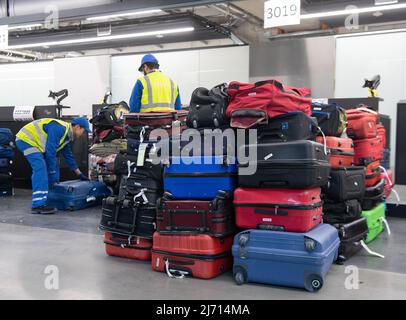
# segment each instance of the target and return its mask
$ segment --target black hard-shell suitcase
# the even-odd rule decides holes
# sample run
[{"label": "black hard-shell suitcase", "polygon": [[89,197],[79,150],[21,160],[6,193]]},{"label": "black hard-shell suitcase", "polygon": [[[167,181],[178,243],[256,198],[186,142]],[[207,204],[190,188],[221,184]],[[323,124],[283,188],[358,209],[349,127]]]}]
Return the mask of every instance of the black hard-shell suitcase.
[{"label": "black hard-shell suitcase", "polygon": [[348,200],[344,202],[337,202],[326,200],[323,205],[323,219],[324,223],[333,224],[339,224],[352,222],[360,218],[362,213],[361,203],[357,200]]},{"label": "black hard-shell suitcase", "polygon": [[339,236],[341,241],[339,249],[339,255],[336,263],[341,263],[347,260],[358,252],[362,248],[361,241],[365,241],[369,232],[367,222],[365,218],[361,218],[349,223],[343,224],[333,224],[339,231]]},{"label": "black hard-shell suitcase", "polygon": [[180,142],[180,154],[186,156],[223,156],[221,155],[235,157],[236,153],[236,135],[234,129],[227,127],[213,129],[211,128],[188,129],[183,132],[182,140]]},{"label": "black hard-shell suitcase", "polygon": [[99,226],[101,230],[108,231],[122,235],[131,236],[136,236],[151,239],[156,229],[156,207],[144,206],[138,202],[134,202],[130,199],[120,200],[120,197],[109,197],[103,200],[102,213],[101,221]]},{"label": "black hard-shell suitcase", "polygon": [[325,104],[313,103],[312,108],[312,115],[317,118],[318,124],[325,136],[331,136],[340,137],[344,131],[346,127],[346,123],[347,119],[346,115],[345,110],[338,106],[334,104]]},{"label": "black hard-shell suitcase", "polygon": [[[330,166],[328,156],[325,152],[323,145],[310,141],[303,140],[283,143],[275,143],[252,145],[245,146],[245,155],[249,155],[251,163],[240,163],[239,170],[239,186],[251,188],[284,188],[301,189],[325,186],[328,182],[330,171]],[[251,165],[257,165],[256,172],[251,175],[247,175],[242,171]],[[255,149],[257,152],[257,156],[255,160]]]},{"label": "black hard-shell suitcase", "polygon": [[376,185],[372,187],[366,188],[364,199],[362,201],[362,208],[364,211],[368,211],[373,209],[374,208],[379,204],[385,202],[385,179],[381,179]]},{"label": "black hard-shell suitcase", "polygon": [[358,199],[363,199],[365,192],[365,167],[339,167],[341,168],[331,169],[330,175],[330,179],[328,185],[323,188],[323,191],[326,195],[328,199],[334,200],[338,202],[342,202],[347,200]]},{"label": "black hard-shell suitcase", "polygon": [[224,126],[229,126],[229,120],[226,115],[226,110],[230,98],[226,91],[226,84],[221,84],[210,90],[201,87],[196,89],[192,94],[187,122],[188,127],[193,128],[203,128],[207,127],[214,128]]},{"label": "black hard-shell suitcase", "polygon": [[258,139],[258,143],[284,142],[302,140],[315,140],[318,132],[318,126],[317,119],[309,116],[303,112],[292,112],[294,113],[289,113],[269,119],[267,124],[260,124],[252,128],[257,130]]}]

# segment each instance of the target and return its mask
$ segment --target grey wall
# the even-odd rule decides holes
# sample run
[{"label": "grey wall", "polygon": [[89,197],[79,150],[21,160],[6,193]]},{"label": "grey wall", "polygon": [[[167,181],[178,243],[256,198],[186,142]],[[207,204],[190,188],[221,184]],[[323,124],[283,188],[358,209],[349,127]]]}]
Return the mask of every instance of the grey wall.
[{"label": "grey wall", "polygon": [[271,42],[250,46],[250,81],[254,82],[259,80],[268,79],[277,79],[288,85],[301,87],[305,86],[312,89],[314,98],[326,98],[334,96],[335,62],[335,42],[334,37],[328,36],[303,39],[275,40]]}]

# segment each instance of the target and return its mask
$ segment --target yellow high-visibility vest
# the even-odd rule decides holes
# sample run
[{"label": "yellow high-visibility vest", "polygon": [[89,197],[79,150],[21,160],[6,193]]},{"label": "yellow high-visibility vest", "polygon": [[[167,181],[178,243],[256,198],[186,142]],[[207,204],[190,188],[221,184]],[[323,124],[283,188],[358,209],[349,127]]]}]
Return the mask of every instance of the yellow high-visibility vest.
[{"label": "yellow high-visibility vest", "polygon": [[141,105],[140,112],[154,112],[173,111],[175,108],[175,102],[178,95],[178,88],[175,82],[167,76],[159,71],[155,71],[139,79],[143,86],[143,91],[141,101]]},{"label": "yellow high-visibility vest", "polygon": [[63,149],[72,140],[65,141],[71,129],[71,125],[68,123],[60,120],[49,118],[43,118],[45,119],[36,120],[28,124],[21,129],[17,134],[17,138],[36,148],[44,154],[46,149],[46,144],[48,135],[44,130],[44,126],[54,121],[65,127],[65,132],[59,143],[59,147],[57,148],[57,152]]}]

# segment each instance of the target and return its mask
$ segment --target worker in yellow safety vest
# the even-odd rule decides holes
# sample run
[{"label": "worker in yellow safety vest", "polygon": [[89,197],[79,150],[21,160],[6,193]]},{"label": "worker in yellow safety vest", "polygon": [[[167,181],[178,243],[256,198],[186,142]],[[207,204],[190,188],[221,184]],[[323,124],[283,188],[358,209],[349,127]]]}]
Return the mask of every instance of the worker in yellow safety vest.
[{"label": "worker in yellow safety vest", "polygon": [[22,128],[16,135],[16,146],[24,155],[32,168],[32,214],[51,214],[55,212],[55,208],[47,207],[47,200],[49,187],[59,182],[59,171],[57,155],[59,153],[64,157],[71,170],[82,180],[89,180],[79,169],[72,153],[71,144],[74,138],[82,136],[86,132],[91,133],[89,122],[86,118],[80,117],[74,119],[71,124],[57,119],[47,118],[33,121]]},{"label": "worker in yellow safety vest", "polygon": [[139,71],[145,75],[138,79],[131,94],[130,103],[130,112],[134,113],[145,112],[164,112],[176,110],[180,110],[182,108],[178,85],[174,81],[159,70],[159,62],[153,55],[148,54],[143,57]]}]

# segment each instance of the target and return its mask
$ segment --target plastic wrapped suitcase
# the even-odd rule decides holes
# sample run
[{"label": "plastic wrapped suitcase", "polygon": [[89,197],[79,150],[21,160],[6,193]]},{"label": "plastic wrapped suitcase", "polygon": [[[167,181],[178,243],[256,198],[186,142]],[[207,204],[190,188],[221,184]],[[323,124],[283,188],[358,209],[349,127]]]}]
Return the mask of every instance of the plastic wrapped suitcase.
[{"label": "plastic wrapped suitcase", "polygon": [[387,172],[383,174],[383,178],[385,179],[385,197],[387,200],[390,196],[392,192],[395,185],[394,181],[393,177],[394,179],[393,171],[389,169],[385,171]]},{"label": "plastic wrapped suitcase", "polygon": [[102,215],[99,228],[104,231],[109,231],[120,235],[129,236],[136,236],[144,238],[151,239],[156,229],[156,207],[142,206],[139,202],[135,202],[131,199],[126,199],[122,200],[117,197],[109,197],[103,200]]},{"label": "plastic wrapped suitcase", "polygon": [[216,237],[223,237],[234,233],[234,213],[232,201],[225,192],[219,192],[216,198],[210,201],[184,200],[177,201],[165,196],[159,200],[157,210],[157,231],[163,234],[207,234]]},{"label": "plastic wrapped suitcase", "polygon": [[352,222],[360,218],[361,217],[362,209],[359,200],[353,199],[355,200],[348,200],[344,202],[337,202],[325,200],[323,206],[323,222],[330,224],[344,224]]},{"label": "plastic wrapped suitcase", "polygon": [[103,199],[111,195],[112,191],[104,183],[96,181],[81,181],[76,180],[72,181],[68,181],[55,184],[49,191],[47,204],[60,210],[79,210],[100,205]]},{"label": "plastic wrapped suitcase", "polygon": [[237,165],[233,163],[234,159],[226,159],[220,156],[210,157],[172,157],[170,165],[165,168],[164,175],[164,190],[169,193],[173,199],[177,199],[188,200],[188,199],[199,200],[214,199],[217,195],[219,191],[227,191],[230,195],[234,191],[236,184],[236,179]]},{"label": "plastic wrapped suitcase", "polygon": [[135,260],[150,261],[151,259],[152,240],[138,237],[127,237],[115,234],[109,232],[105,232],[104,237],[105,250],[107,255],[125,258]]},{"label": "plastic wrapped suitcase", "polygon": [[346,132],[349,137],[357,140],[364,139],[369,139],[377,137],[377,123],[379,115],[378,113],[365,107],[360,108],[348,110],[346,111],[347,117],[347,130]]},{"label": "plastic wrapped suitcase", "polygon": [[327,143],[325,144],[330,150],[330,164],[332,168],[345,167],[352,166],[354,163],[354,144],[352,139],[346,138],[341,138],[329,136],[325,137],[318,136],[316,141],[321,144]]},{"label": "plastic wrapped suitcase", "polygon": [[363,210],[370,210],[379,204],[385,201],[385,179],[381,178],[381,179],[376,185],[372,187],[366,188],[365,195],[362,201],[362,206]]},{"label": "plastic wrapped suitcase", "polygon": [[341,243],[339,249],[339,254],[337,262],[342,263],[347,260],[352,256],[362,249],[361,241],[365,241],[367,237],[369,231],[368,230],[367,220],[365,218],[361,218],[352,222],[344,224],[335,224],[334,227],[338,230]]},{"label": "plastic wrapped suitcase", "polygon": [[383,156],[382,142],[380,137],[376,137],[371,139],[355,140],[354,143],[354,152],[355,150],[354,161],[355,165],[361,165],[366,166],[371,163],[377,161],[382,160]]},{"label": "plastic wrapped suitcase", "polygon": [[258,125],[252,128],[257,130],[258,139],[258,143],[284,142],[302,140],[315,140],[318,130],[317,120],[309,116],[303,112],[292,112],[269,119],[267,123]]},{"label": "plastic wrapped suitcase", "polygon": [[384,224],[388,222],[386,222],[385,213],[385,205],[386,204],[382,203],[377,206],[373,208],[370,210],[364,210],[362,213],[362,217],[366,218],[369,232],[366,240],[366,244],[371,242],[384,231]]},{"label": "plastic wrapped suitcase", "polygon": [[382,171],[380,167],[380,161],[375,161],[366,166],[366,177],[365,186],[367,187],[371,187],[376,185],[381,179],[381,175]]},{"label": "plastic wrapped suitcase", "polygon": [[307,232],[322,222],[322,202],[320,198],[320,188],[302,190],[294,189],[268,189],[238,188],[234,194],[234,202],[236,218],[236,225],[242,229],[259,229],[279,231],[298,232]]},{"label": "plastic wrapped suitcase", "polygon": [[338,106],[333,104],[328,105],[326,104],[312,103],[312,115],[317,119],[319,127],[325,136],[340,137],[346,127],[346,115],[345,110]]},{"label": "plastic wrapped suitcase", "polygon": [[[293,142],[252,145],[245,146],[245,154],[250,156],[257,154],[257,159],[247,163],[240,163],[239,170],[239,186],[250,188],[293,188],[300,189],[317,187],[325,185],[328,183],[330,168],[329,160],[322,145],[315,142],[302,140]],[[255,173],[250,175],[245,175],[242,170],[253,165],[257,165],[257,169]]]},{"label": "plastic wrapped suitcase", "polygon": [[182,135],[182,139],[179,144],[180,150],[179,155],[186,156],[226,156],[235,157],[236,153],[236,135],[234,129],[227,127],[221,127],[223,128],[210,129],[212,128],[189,129],[185,130]]},{"label": "plastic wrapped suitcase", "polygon": [[15,154],[14,149],[13,147],[5,146],[0,146],[0,158],[9,158],[7,159],[13,158]]},{"label": "plastic wrapped suitcase", "polygon": [[233,242],[233,236],[229,236],[224,238],[218,238],[207,235],[163,235],[156,232],[153,237],[152,266],[153,270],[160,272],[166,272],[169,277],[179,277],[190,276],[203,279],[210,279],[216,277],[232,268],[232,262],[231,249]]},{"label": "plastic wrapped suitcase", "polygon": [[330,175],[330,179],[328,185],[322,189],[326,195],[328,199],[334,200],[338,202],[342,202],[347,200],[358,199],[363,199],[365,192],[365,167],[342,167],[340,168],[336,168],[331,170]]},{"label": "plastic wrapped suitcase", "polygon": [[318,291],[323,285],[327,273],[331,266],[337,259],[340,242],[336,228],[326,224],[322,224],[309,232],[305,233],[296,233],[258,230],[249,230],[239,233],[235,238],[232,250],[234,261],[233,274],[238,285],[248,282],[303,288],[309,291]]},{"label": "plastic wrapped suitcase", "polygon": [[192,94],[187,121],[188,127],[193,128],[215,127],[228,126],[230,121],[226,114],[226,109],[230,98],[227,92],[227,84],[221,84],[210,90],[201,87],[196,89]]}]

